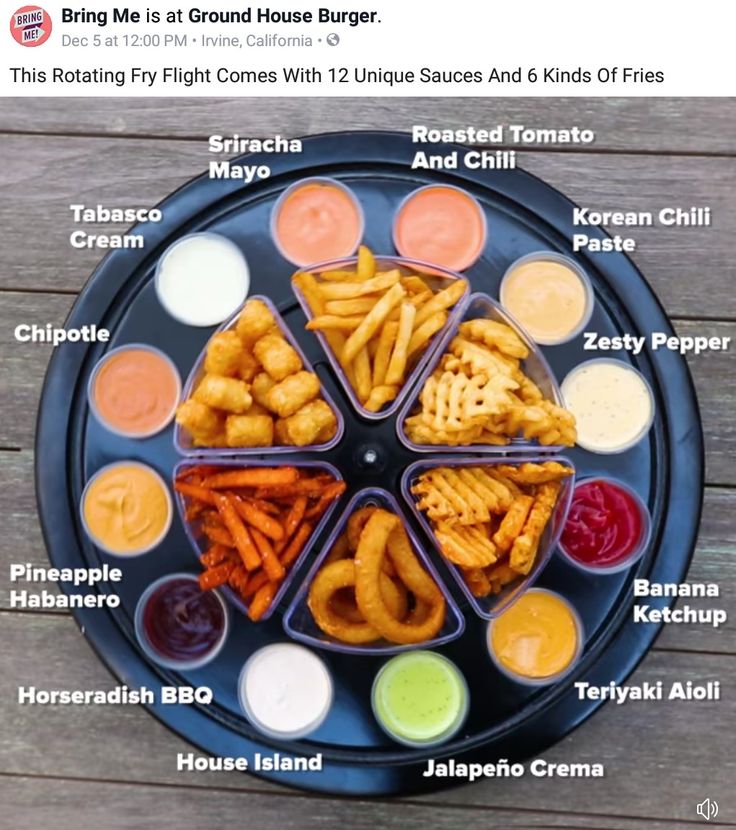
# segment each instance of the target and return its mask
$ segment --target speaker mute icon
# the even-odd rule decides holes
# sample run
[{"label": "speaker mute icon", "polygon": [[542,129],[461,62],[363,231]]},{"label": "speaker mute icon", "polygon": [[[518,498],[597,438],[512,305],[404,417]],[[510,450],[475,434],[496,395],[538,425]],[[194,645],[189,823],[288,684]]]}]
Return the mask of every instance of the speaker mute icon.
[{"label": "speaker mute icon", "polygon": [[697,815],[707,821],[715,818],[718,816],[719,808],[718,803],[709,798],[707,798],[696,806]]}]

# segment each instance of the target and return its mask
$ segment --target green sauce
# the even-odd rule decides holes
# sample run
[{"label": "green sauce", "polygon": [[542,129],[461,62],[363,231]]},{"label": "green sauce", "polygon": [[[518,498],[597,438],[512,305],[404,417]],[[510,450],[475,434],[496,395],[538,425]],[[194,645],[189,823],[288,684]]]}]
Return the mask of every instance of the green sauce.
[{"label": "green sauce", "polygon": [[440,655],[427,651],[418,651],[400,655],[387,662],[377,676],[373,688],[373,707],[376,718],[387,733],[400,742],[423,745],[449,739],[461,726],[466,716],[468,705],[468,691],[463,676],[453,663]]}]

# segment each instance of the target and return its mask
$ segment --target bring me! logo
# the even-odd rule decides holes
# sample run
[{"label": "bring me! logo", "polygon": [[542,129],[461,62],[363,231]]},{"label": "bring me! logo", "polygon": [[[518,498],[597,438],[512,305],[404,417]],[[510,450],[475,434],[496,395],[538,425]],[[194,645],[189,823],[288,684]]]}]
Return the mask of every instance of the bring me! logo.
[{"label": "bring me! logo", "polygon": [[52,22],[49,14],[42,7],[29,5],[20,8],[11,16],[10,25],[11,34],[17,43],[30,47],[38,46],[46,42],[50,36],[52,28]]}]

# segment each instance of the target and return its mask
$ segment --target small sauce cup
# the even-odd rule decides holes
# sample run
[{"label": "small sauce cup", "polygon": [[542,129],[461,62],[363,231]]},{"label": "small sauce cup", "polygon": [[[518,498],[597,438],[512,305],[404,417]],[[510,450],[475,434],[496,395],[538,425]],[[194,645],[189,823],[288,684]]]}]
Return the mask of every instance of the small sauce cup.
[{"label": "small sauce cup", "polygon": [[[500,301],[505,310],[515,318],[539,345],[557,345],[569,342],[578,336],[589,323],[594,309],[595,297],[590,279],[584,270],[575,260],[553,251],[542,251],[528,254],[514,261],[505,272],[499,288]],[[565,329],[543,333],[534,324],[540,313],[558,321],[571,314],[578,319]],[[535,286],[519,292],[514,302],[512,298],[513,283],[515,279],[537,282]],[[525,304],[530,304],[527,316],[514,307],[521,295]],[[545,267],[559,279],[555,287],[552,280],[542,278]],[[571,310],[571,306],[577,306],[577,313]],[[536,293],[537,299],[532,302],[531,297]]]},{"label": "small sauce cup", "polygon": [[612,358],[597,358],[580,364],[569,372],[561,386],[561,393],[564,405],[576,418],[578,433],[576,445],[586,450],[600,454],[618,454],[631,449],[646,436],[653,424],[656,409],[654,396],[650,384],[638,370],[626,362]]},{"label": "small sauce cup", "polygon": [[417,650],[395,656],[381,667],[373,683],[371,698],[373,713],[380,727],[393,740],[406,746],[424,748],[437,746],[450,740],[464,725],[469,709],[469,692],[466,680],[455,664],[439,653],[425,650]]},{"label": "small sauce cup", "polygon": [[[583,650],[585,641],[583,624],[578,614],[570,603],[558,593],[542,588],[531,588],[503,613],[490,622],[487,631],[487,643],[491,659],[498,670],[508,678],[522,685],[536,687],[555,683],[571,672],[579,660]],[[528,673],[514,666],[525,662],[530,665],[535,659],[539,668],[530,669]],[[546,662],[549,671],[544,671],[541,667]]]},{"label": "small sauce cup", "polygon": [[[176,366],[168,356],[158,349],[146,344],[134,343],[114,348],[105,354],[95,366],[89,380],[87,390],[88,405],[95,418],[109,431],[119,436],[138,439],[148,438],[164,430],[172,421],[181,398],[182,382]],[[101,397],[107,391],[108,399]]]},{"label": "small sauce cup", "polygon": [[193,670],[201,668],[215,659],[222,650],[230,630],[230,613],[224,600],[218,591],[201,591],[197,576],[186,573],[173,573],[154,581],[142,594],[136,606],[134,621],[136,635],[140,646],[150,660],[164,667],[181,670]]},{"label": "small sauce cup", "polygon": [[298,267],[305,267],[314,263],[351,256],[355,253],[363,236],[365,225],[363,209],[355,193],[347,186],[338,180],[326,177],[310,177],[296,182],[284,190],[272,209],[270,220],[270,230],[272,238],[280,254],[287,260]]},{"label": "small sauce cup", "polygon": [[[169,489],[160,475],[150,467],[137,461],[125,460],[112,463],[100,469],[89,480],[84,488],[80,502],[80,517],[84,530],[93,543],[107,554],[125,559],[145,554],[157,547],[166,536],[171,526],[173,515],[173,502]],[[104,490],[109,487],[115,492],[129,486],[137,488],[137,492],[128,490],[127,507],[124,498],[107,498]],[[119,539],[116,534],[121,527],[140,537],[137,545],[134,540]],[[147,531],[152,516],[155,520],[156,532],[152,534]],[[119,508],[121,516],[114,515]],[[123,511],[127,511],[123,521]]]},{"label": "small sauce cup", "polygon": [[285,641],[265,646],[252,654],[243,666],[238,681],[238,695],[241,708],[252,725],[262,733],[274,739],[299,740],[317,730],[329,714],[334,699],[334,686],[331,673],[324,661],[313,652],[303,646]]},{"label": "small sauce cup", "polygon": [[[651,514],[644,500],[630,487],[619,480],[611,477],[594,476],[577,481],[572,497],[571,507],[557,547],[563,557],[576,568],[594,574],[610,574],[619,572],[630,567],[642,557],[647,549],[651,538],[652,528]],[[615,499],[613,503],[601,505],[601,511],[605,511],[614,522],[618,518],[616,538],[610,541],[609,545],[618,543],[629,550],[600,564],[574,556],[565,544],[565,535],[567,530],[569,544],[572,544],[573,523],[584,522],[584,514],[577,518],[576,503],[576,494],[580,495],[596,485],[600,485],[604,488],[612,488]],[[626,516],[629,511],[637,511],[635,516]]]},{"label": "small sauce cup", "polygon": [[488,232],[485,214],[479,202],[467,191],[449,184],[423,186],[409,193],[399,205],[393,220],[393,239],[395,247],[401,256],[437,265],[457,272],[466,270],[478,260],[486,244]]}]

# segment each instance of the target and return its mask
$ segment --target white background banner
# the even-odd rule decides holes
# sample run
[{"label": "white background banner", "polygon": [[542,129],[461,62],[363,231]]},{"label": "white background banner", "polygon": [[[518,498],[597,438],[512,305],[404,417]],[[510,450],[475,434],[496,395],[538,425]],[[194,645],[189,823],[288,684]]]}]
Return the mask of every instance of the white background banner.
[{"label": "white background banner", "polygon": [[645,96],[729,95],[736,91],[730,5],[720,0],[663,3],[623,0],[611,5],[578,0],[553,3],[533,0],[510,4],[472,0],[362,0],[335,0],[321,4],[297,0],[250,5],[232,0],[203,0],[199,3],[93,2],[42,0],[46,18],[39,31],[17,32],[16,13],[39,7],[6,5],[5,39],[1,51],[0,94],[18,96],[106,95],[141,96],[413,95],[534,96],[618,95]]}]

